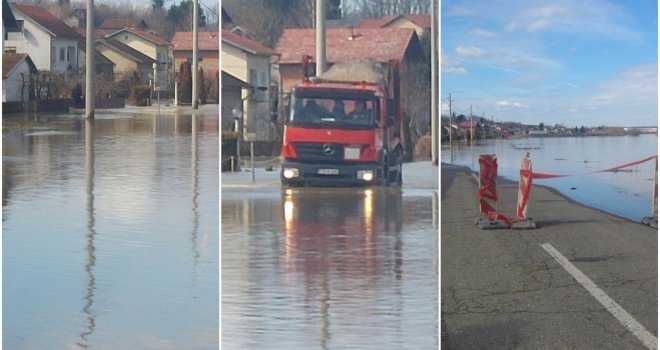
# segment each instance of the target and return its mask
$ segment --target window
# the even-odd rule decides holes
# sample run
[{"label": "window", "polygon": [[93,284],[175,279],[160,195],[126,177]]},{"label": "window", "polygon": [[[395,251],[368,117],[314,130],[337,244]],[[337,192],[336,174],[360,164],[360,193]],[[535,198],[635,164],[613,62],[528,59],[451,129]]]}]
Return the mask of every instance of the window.
[{"label": "window", "polygon": [[260,86],[264,87],[268,87],[267,77],[267,73],[265,71],[261,71],[263,72],[260,72]]},{"label": "window", "polygon": [[51,62],[55,62],[56,60],[56,49],[57,48],[53,47],[51,49]]},{"label": "window", "polygon": [[128,35],[124,35],[124,39],[127,40],[128,40]]},{"label": "window", "polygon": [[74,61],[74,52],[75,48],[71,46],[68,46],[67,49],[67,62],[71,62]]},{"label": "window", "polygon": [[65,49],[66,48],[62,47],[60,49],[60,61],[65,61]]},{"label": "window", "polygon": [[249,72],[249,84],[256,88],[258,84],[257,77],[257,73],[256,69],[250,69]]}]

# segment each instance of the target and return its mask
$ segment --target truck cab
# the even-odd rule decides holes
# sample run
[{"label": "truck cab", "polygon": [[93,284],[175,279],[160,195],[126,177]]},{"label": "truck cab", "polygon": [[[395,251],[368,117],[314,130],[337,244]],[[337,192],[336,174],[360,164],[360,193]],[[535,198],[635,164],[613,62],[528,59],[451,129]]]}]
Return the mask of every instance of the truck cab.
[{"label": "truck cab", "polygon": [[311,81],[307,80],[292,90],[290,104],[283,136],[281,182],[285,185],[338,186],[401,185],[403,150],[401,138],[401,122],[396,99],[388,97],[387,85],[362,82]]}]

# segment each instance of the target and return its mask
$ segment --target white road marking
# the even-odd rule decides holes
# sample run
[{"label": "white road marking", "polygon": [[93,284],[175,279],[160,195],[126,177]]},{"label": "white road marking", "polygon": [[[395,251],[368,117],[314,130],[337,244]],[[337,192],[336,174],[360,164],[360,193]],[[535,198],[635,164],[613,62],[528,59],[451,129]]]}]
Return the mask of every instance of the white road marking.
[{"label": "white road marking", "polygon": [[570,274],[617,319],[648,348],[653,350],[657,349],[657,339],[653,334],[648,331],[619,305],[586,276],[571,263],[549,243],[545,243],[540,245]]}]

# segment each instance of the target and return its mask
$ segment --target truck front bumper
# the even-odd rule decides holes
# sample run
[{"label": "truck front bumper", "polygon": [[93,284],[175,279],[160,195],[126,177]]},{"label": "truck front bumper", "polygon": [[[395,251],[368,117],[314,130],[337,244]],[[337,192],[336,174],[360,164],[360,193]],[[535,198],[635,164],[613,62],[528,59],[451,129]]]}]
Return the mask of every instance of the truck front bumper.
[{"label": "truck front bumper", "polygon": [[377,184],[382,171],[376,164],[312,164],[289,161],[283,161],[280,174],[280,178],[283,185],[298,186],[368,186]]}]

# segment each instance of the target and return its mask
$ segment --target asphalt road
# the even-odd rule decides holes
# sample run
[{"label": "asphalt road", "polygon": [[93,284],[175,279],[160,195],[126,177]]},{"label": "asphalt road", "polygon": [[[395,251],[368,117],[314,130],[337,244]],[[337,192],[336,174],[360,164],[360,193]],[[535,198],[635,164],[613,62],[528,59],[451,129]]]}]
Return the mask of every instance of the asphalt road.
[{"label": "asphalt road", "polygon": [[[547,188],[533,186],[528,214],[536,219],[539,228],[535,230],[480,230],[472,221],[479,215],[476,199],[477,184],[466,168],[442,165],[441,170],[441,342],[443,349],[640,349],[657,347],[657,230],[574,203]],[[507,215],[514,214],[518,184],[500,181],[498,185],[500,211]],[[549,251],[556,252],[583,275],[580,282]],[[591,287],[585,278],[593,282]]]}]

